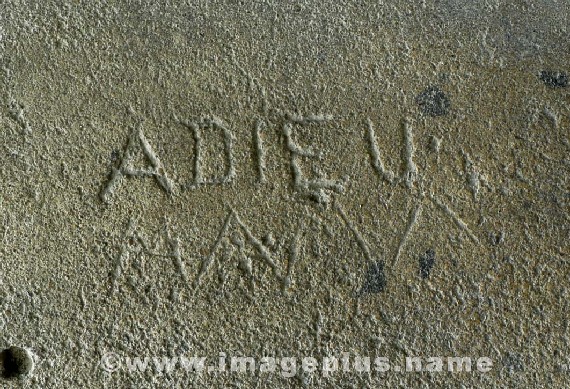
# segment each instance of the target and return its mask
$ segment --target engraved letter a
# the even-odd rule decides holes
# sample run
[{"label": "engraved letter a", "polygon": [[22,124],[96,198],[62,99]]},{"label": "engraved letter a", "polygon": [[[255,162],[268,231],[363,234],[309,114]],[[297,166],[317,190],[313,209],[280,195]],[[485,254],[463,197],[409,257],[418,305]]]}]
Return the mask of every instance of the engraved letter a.
[{"label": "engraved letter a", "polygon": [[[153,177],[161,188],[169,194],[173,193],[173,187],[171,182],[168,178],[162,164],[143,134],[142,126],[134,129],[129,138],[128,144],[122,159],[118,168],[113,168],[112,174],[110,179],[100,195],[101,201],[108,203],[110,197],[114,192],[117,185],[124,177]],[[143,168],[137,168],[133,167],[133,160],[139,151],[142,151],[143,155],[151,167]]]}]

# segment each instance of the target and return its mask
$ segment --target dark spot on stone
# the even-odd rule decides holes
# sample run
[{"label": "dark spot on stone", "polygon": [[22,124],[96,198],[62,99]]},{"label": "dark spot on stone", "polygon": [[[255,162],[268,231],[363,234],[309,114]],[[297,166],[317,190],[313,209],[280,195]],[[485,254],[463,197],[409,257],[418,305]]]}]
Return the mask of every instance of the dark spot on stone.
[{"label": "dark spot on stone", "polygon": [[2,367],[2,378],[7,379],[16,378],[21,377],[31,372],[33,365],[33,360],[30,354],[23,348],[13,346],[0,352],[0,363]]},{"label": "dark spot on stone", "polygon": [[503,358],[502,362],[504,367],[511,373],[516,372],[520,372],[524,371],[524,363],[520,354],[514,353],[507,353],[507,355]]},{"label": "dark spot on stone", "polygon": [[416,97],[416,102],[419,106],[424,114],[434,117],[447,115],[449,111],[450,107],[450,101],[443,91],[441,91],[438,87],[434,86],[430,86]]},{"label": "dark spot on stone", "polygon": [[500,244],[503,243],[504,239],[504,232],[500,231],[502,232],[496,234],[491,232],[490,234],[489,232],[489,239],[491,244],[495,246]]},{"label": "dark spot on stone", "polygon": [[548,70],[540,71],[540,78],[544,83],[546,85],[553,88],[559,88],[568,87],[569,83],[569,78],[567,73],[563,72],[557,72]]},{"label": "dark spot on stone", "polygon": [[364,283],[359,293],[358,292],[359,296],[365,294],[374,294],[382,292],[385,288],[386,284],[386,278],[384,272],[384,265],[383,261],[378,261],[369,265],[366,275]]},{"label": "dark spot on stone", "polygon": [[112,151],[110,157],[111,162],[115,162],[120,159],[120,154],[119,150],[116,149]]},{"label": "dark spot on stone", "polygon": [[425,253],[424,255],[420,256],[419,260],[420,274],[423,279],[429,278],[430,272],[435,263],[435,253],[433,249],[428,249]]}]

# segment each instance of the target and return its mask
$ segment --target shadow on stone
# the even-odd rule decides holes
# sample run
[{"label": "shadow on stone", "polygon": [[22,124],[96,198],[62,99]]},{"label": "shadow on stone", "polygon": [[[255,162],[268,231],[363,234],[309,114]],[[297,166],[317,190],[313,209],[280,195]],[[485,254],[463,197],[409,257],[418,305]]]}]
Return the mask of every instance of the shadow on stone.
[{"label": "shadow on stone", "polygon": [[33,360],[29,352],[22,348],[13,346],[0,352],[1,377],[5,379],[19,378],[30,373],[33,368]]}]

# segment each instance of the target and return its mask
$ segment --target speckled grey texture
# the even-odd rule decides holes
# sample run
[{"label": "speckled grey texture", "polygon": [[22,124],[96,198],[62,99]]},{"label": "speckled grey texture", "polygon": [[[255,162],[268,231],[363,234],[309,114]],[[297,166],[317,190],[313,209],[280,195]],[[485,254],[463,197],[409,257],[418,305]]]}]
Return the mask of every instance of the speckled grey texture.
[{"label": "speckled grey texture", "polygon": [[[0,382],[0,386],[29,388],[284,387],[540,387],[568,387],[568,317],[570,93],[569,5],[567,1],[267,1],[8,1],[0,1],[0,212],[0,349],[23,346],[34,356],[35,369],[25,377]],[[343,353],[387,357],[400,364],[406,356],[487,356],[494,362],[489,373],[337,373],[328,378],[317,374],[284,378],[277,374],[194,374],[179,369],[166,374],[103,370],[99,360],[110,351],[122,357],[201,355],[215,359],[220,355],[318,357]]]}]

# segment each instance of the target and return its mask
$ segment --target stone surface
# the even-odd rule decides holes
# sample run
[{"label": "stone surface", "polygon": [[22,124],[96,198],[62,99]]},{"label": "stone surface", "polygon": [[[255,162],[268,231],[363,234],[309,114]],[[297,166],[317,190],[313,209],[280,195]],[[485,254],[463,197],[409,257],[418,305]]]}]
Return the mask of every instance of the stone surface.
[{"label": "stone surface", "polygon": [[[9,0],[0,2],[0,178],[0,348],[22,345],[36,364],[32,372],[0,383],[2,387],[60,388],[253,387],[560,387],[568,387],[569,136],[570,116],[568,5],[567,0],[483,1],[190,1],[43,1]],[[343,354],[387,358],[402,371],[295,374],[291,379],[278,374],[194,374],[179,367],[162,375],[154,364],[145,372],[129,372],[125,357],[205,356],[216,362],[221,352],[231,355],[323,358]],[[406,357],[489,357],[494,365],[487,373],[411,373],[403,371]]]}]

